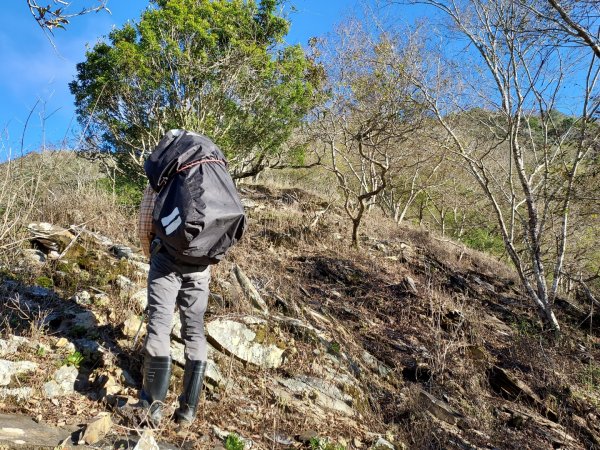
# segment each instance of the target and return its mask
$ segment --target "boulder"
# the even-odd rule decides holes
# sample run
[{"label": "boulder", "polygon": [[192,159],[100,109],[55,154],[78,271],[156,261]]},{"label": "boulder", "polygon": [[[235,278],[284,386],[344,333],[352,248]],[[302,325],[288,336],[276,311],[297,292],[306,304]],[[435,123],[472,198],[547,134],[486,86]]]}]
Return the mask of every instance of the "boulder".
[{"label": "boulder", "polygon": [[43,222],[31,223],[26,227],[31,236],[31,240],[46,250],[47,252],[54,251],[61,253],[70,245],[76,236],[66,229],[58,226]]},{"label": "boulder", "polygon": [[246,323],[254,325],[266,326],[266,321],[256,318],[246,316],[241,320],[247,323],[226,319],[216,319],[206,324],[207,339],[218,349],[232,355],[242,361],[264,368],[278,368],[283,362],[283,358],[284,350],[273,344],[257,343],[257,333],[250,328]]}]

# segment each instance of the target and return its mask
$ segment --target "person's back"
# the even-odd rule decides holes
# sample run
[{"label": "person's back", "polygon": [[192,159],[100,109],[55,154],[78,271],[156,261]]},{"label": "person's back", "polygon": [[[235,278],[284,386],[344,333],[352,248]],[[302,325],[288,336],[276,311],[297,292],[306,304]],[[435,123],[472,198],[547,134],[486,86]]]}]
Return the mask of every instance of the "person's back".
[{"label": "person's back", "polygon": [[[183,130],[171,130],[161,141],[145,165],[149,180],[140,208],[139,235],[143,250],[150,259],[150,271],[148,277],[148,323],[144,349],[144,378],[140,398],[149,409],[151,421],[156,425],[162,418],[162,405],[168,391],[172,363],[170,353],[170,335],[175,307],[179,308],[182,326],[181,336],[185,346],[185,364],[183,390],[179,398],[179,407],[175,413],[175,420],[183,425],[189,425],[195,417],[207,362],[207,345],[204,329],[204,317],[209,296],[210,264],[218,262],[229,247],[239,240],[244,232],[246,220],[231,178],[211,184],[212,177],[223,178],[229,175],[221,169],[227,165],[219,149],[206,137]],[[215,202],[212,185],[227,187],[229,198]],[[211,225],[221,220],[220,215],[226,215],[229,226],[219,228]],[[208,155],[196,146],[211,147]],[[214,164],[222,166],[215,169]]]}]

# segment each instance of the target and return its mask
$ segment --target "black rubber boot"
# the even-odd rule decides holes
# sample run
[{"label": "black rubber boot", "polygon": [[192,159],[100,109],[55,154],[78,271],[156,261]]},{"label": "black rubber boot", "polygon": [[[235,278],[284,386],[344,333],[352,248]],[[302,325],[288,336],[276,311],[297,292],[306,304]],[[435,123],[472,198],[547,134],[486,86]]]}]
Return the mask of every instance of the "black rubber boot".
[{"label": "black rubber boot", "polygon": [[171,357],[154,357],[146,356],[144,360],[144,374],[143,385],[140,397],[142,401],[147,403],[149,408],[149,418],[154,425],[158,425],[162,417],[162,405],[166,397],[168,391],[171,372]]},{"label": "black rubber boot", "polygon": [[203,384],[203,380],[207,364],[206,361],[198,361],[186,360],[183,384],[183,392],[179,399],[179,407],[175,412],[175,421],[184,426],[191,424],[195,418],[199,399]]}]

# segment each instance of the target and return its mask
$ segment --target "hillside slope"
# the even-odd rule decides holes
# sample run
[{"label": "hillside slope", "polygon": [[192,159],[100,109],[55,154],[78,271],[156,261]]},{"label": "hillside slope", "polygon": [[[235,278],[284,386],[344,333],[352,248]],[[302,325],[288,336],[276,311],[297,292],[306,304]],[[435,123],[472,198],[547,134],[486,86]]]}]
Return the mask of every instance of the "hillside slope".
[{"label": "hillside slope", "polygon": [[[384,218],[369,218],[360,249],[351,249],[344,217],[317,197],[301,190],[245,185],[240,189],[250,217],[249,232],[223,263],[214,267],[211,298],[206,318],[211,360],[198,420],[188,433],[177,434],[171,421],[165,420],[153,437],[176,448],[233,448],[232,432],[251,448],[482,448],[493,449],[600,448],[600,376],[598,327],[578,299],[560,299],[556,304],[565,332],[559,340],[541,330],[510,269],[488,257],[421,231],[388,223]],[[90,428],[99,412],[110,411],[110,423],[93,444],[94,448],[114,448],[142,429],[115,411],[118,405],[134,400],[141,383],[141,355],[133,340],[145,302],[144,284],[148,267],[137,250],[80,226],[66,230],[37,225],[29,227],[32,247],[5,269],[0,291],[2,334],[0,344],[0,363],[6,372],[0,378],[0,412],[26,416],[68,432]],[[166,410],[175,410],[182,369],[174,372]],[[173,357],[181,367],[182,355],[177,322],[173,330]],[[14,438],[0,434],[0,445],[19,447]]]}]

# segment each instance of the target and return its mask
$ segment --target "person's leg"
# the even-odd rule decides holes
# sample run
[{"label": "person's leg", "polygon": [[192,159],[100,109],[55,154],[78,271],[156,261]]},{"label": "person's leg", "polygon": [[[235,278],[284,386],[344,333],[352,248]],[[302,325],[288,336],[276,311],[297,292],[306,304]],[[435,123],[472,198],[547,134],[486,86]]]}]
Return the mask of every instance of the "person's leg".
[{"label": "person's leg", "polygon": [[202,387],[207,361],[207,343],[204,331],[204,316],[207,306],[209,293],[210,267],[182,272],[182,284],[177,301],[179,306],[182,325],[181,335],[185,345],[185,354],[186,360],[183,384],[183,392],[180,398],[180,405],[176,413],[176,420],[183,425],[191,424],[194,419]]},{"label": "person's leg", "polygon": [[170,344],[170,334],[175,304],[181,283],[181,278],[173,261],[165,254],[159,253],[152,258],[148,281],[148,319],[147,334],[144,346],[145,353],[144,358],[144,379],[141,394],[141,399],[150,405],[150,416],[153,422],[158,423],[162,416],[161,405],[165,398],[168,391],[171,369]]}]

